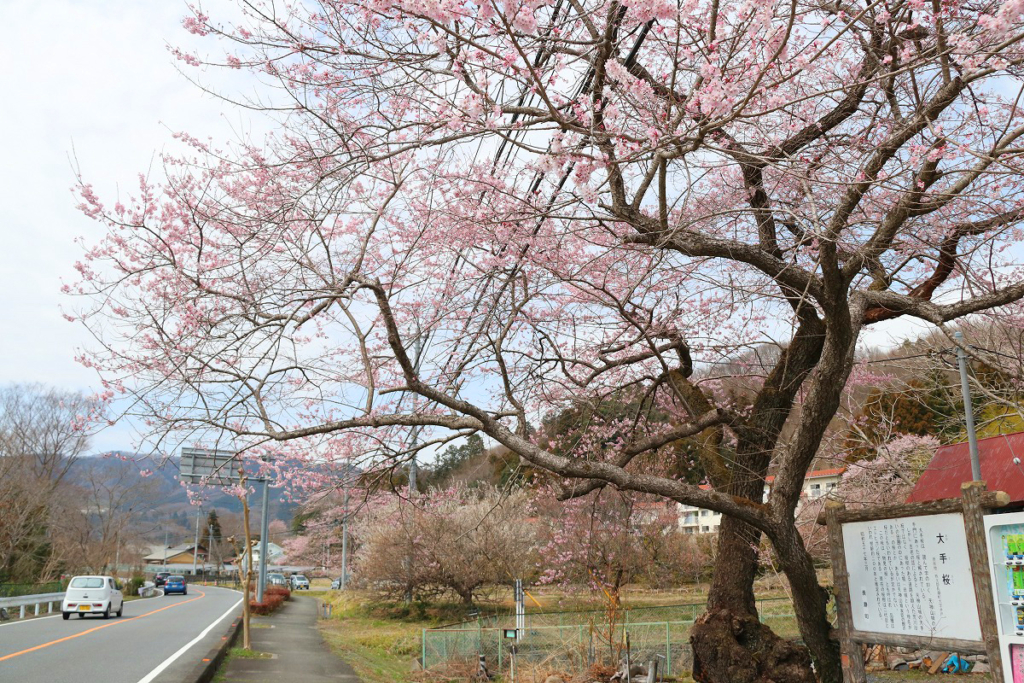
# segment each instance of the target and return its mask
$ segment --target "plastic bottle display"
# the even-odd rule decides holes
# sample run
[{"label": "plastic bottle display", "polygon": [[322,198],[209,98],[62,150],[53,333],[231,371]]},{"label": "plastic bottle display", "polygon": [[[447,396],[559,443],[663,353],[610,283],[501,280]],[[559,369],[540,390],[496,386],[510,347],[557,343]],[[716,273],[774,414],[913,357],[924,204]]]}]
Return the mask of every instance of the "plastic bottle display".
[{"label": "plastic bottle display", "polygon": [[985,523],[990,555],[990,566],[999,642],[1003,657],[1003,683],[1024,683],[1024,512],[986,515]]}]

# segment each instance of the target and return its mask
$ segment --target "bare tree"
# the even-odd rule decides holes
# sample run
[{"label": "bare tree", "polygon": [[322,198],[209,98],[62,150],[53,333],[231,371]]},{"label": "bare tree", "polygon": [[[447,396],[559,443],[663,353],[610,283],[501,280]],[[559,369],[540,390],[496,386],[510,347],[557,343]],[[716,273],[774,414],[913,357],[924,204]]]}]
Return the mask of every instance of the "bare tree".
[{"label": "bare tree", "polygon": [[526,521],[529,510],[526,493],[519,491],[507,495],[489,486],[473,489],[457,486],[446,490],[432,490],[412,504],[390,496],[373,502],[361,512],[355,527],[360,549],[355,559],[357,579],[382,594],[397,597],[410,593],[421,596],[453,593],[465,604],[471,604],[480,591],[499,584],[505,585],[534,572],[535,529]]},{"label": "bare tree", "polygon": [[52,574],[54,562],[62,556],[55,549],[61,545],[52,542],[51,529],[58,502],[72,488],[67,475],[88,446],[88,428],[95,418],[96,404],[79,394],[54,390],[35,385],[14,385],[0,389],[0,498],[4,511],[0,518],[0,575],[23,580],[37,580],[42,573]]}]

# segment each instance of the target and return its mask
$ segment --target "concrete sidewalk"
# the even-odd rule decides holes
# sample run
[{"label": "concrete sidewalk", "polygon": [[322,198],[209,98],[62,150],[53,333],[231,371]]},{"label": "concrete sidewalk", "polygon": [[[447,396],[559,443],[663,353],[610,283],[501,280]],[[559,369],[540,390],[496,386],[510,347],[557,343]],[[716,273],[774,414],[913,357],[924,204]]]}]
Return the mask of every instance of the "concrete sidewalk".
[{"label": "concrete sidewalk", "polygon": [[326,682],[361,683],[351,667],[330,651],[317,628],[316,599],[298,595],[293,592],[292,597],[275,615],[268,617],[252,617],[252,650],[276,655],[271,659],[248,659],[232,657],[221,669],[219,678],[227,683],[322,683]]}]

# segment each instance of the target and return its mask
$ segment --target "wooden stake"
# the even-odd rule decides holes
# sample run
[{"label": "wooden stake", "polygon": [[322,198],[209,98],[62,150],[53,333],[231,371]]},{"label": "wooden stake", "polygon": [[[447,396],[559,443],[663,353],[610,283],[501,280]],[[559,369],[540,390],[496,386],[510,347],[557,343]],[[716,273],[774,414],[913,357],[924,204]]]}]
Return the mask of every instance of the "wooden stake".
[{"label": "wooden stake", "polygon": [[850,638],[853,629],[852,612],[849,584],[849,576],[845,556],[845,550],[841,525],[838,520],[839,513],[845,509],[845,505],[837,501],[828,501],[825,511],[833,576],[834,591],[838,616],[838,630],[844,683],[867,683],[866,675],[861,647]]}]

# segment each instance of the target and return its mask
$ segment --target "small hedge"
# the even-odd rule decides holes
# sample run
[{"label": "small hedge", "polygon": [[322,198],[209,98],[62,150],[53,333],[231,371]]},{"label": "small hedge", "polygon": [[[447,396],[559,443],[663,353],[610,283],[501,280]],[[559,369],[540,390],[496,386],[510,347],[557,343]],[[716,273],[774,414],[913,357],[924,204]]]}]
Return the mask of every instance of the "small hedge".
[{"label": "small hedge", "polygon": [[276,585],[271,585],[266,587],[264,592],[265,596],[274,595],[281,595],[285,601],[290,600],[291,592],[287,587]]},{"label": "small hedge", "polygon": [[284,596],[277,594],[269,594],[265,593],[263,603],[250,600],[250,610],[252,614],[264,616],[269,615],[276,611],[285,601]]}]

